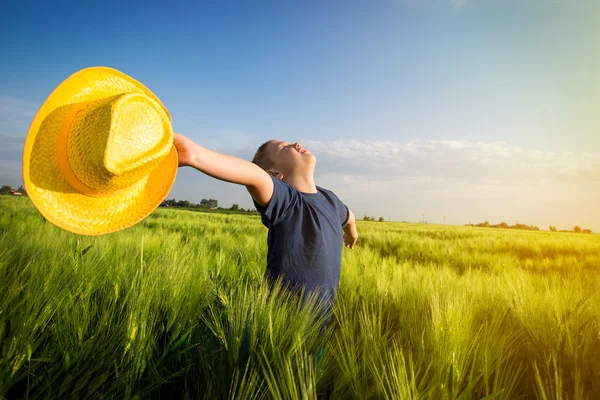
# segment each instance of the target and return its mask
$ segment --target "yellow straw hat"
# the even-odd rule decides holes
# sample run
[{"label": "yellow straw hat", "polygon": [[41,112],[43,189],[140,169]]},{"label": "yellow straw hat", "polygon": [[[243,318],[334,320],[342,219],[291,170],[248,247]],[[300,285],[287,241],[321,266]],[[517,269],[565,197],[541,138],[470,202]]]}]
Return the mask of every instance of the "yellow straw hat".
[{"label": "yellow straw hat", "polygon": [[166,197],[175,180],[178,164],[177,151],[173,144],[173,135],[169,113],[157,97],[139,82],[116,70],[103,67],[93,67],[76,72],[60,84],[45,101],[32,121],[25,143],[23,157],[23,177],[26,190],[33,203],[48,221],[68,231],[86,235],[100,235],[124,229],[137,223],[150,214]]}]

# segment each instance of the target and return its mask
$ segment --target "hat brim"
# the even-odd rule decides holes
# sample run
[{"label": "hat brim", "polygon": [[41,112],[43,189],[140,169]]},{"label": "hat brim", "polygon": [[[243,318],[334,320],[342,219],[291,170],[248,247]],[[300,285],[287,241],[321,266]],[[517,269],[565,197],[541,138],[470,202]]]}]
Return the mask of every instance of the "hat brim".
[{"label": "hat brim", "polygon": [[45,101],[33,120],[26,138],[23,154],[23,178],[26,191],[35,206],[48,221],[66,230],[83,235],[99,235],[121,230],[131,226],[147,217],[167,196],[175,180],[178,166],[178,157],[176,147],[172,147],[168,155],[152,173],[131,187],[110,196],[102,197],[90,197],[79,192],[70,185],[63,176],[58,165],[56,138],[71,104],[90,101],[124,93],[140,93],[148,95],[160,104],[168,115],[168,111],[156,96],[140,83],[128,76],[116,70],[104,67],[93,67],[76,72],[60,84]]}]

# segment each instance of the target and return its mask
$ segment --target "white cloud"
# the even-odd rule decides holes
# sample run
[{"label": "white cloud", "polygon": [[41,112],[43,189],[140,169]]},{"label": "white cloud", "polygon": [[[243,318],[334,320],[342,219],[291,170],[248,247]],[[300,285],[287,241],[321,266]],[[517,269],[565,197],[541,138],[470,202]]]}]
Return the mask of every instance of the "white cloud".
[{"label": "white cloud", "polygon": [[8,96],[0,96],[0,114],[11,114],[25,117],[32,118],[41,105],[41,104],[26,100],[12,97]]},{"label": "white cloud", "polygon": [[428,176],[444,179],[460,179],[474,181],[485,181],[493,179],[502,185],[517,181],[537,181],[541,179],[566,180],[590,183],[595,182],[600,183],[600,154],[583,153],[577,154],[570,152],[557,153],[509,146],[503,142],[493,142],[489,143],[447,140],[412,141],[407,143],[388,141],[354,141],[306,141],[302,144],[313,152],[325,169],[333,171],[356,171],[365,176],[373,176],[398,178],[403,177]]},{"label": "white cloud", "polygon": [[23,152],[24,139],[16,137],[0,135],[0,186],[7,184],[13,186],[18,186],[22,183],[21,170],[22,150]]},{"label": "white cloud", "polygon": [[23,139],[35,114],[41,105],[37,103],[13,97],[0,95],[0,135],[13,135],[16,133],[21,134]]},{"label": "white cloud", "polygon": [[467,4],[468,0],[451,0],[451,3],[454,8],[461,8],[465,6]]},{"label": "white cloud", "polygon": [[469,0],[400,0],[406,5],[415,8],[423,7],[430,8],[435,7],[439,7],[446,8],[449,4],[454,8],[459,9],[463,7],[467,4]]},{"label": "white cloud", "polygon": [[317,178],[319,184],[332,189],[357,209],[357,213],[388,215],[395,219],[416,221],[424,212],[432,221],[441,222],[445,216],[448,223],[490,220],[521,221],[545,227],[551,223],[569,228],[578,223],[600,231],[600,225],[592,226],[600,221],[600,213],[594,204],[600,201],[600,154],[564,152],[560,153],[512,147],[503,142],[490,143],[448,140],[413,141],[407,142],[356,140],[352,141],[304,141],[303,145],[318,157]]},{"label": "white cloud", "polygon": [[0,186],[7,185],[14,187],[18,187],[23,183],[21,173],[21,163],[17,161],[4,160],[0,159]]}]

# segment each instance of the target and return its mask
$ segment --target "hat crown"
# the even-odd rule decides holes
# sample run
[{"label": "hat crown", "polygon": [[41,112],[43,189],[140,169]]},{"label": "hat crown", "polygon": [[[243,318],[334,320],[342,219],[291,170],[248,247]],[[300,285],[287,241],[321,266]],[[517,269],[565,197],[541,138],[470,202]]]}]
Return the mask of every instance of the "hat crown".
[{"label": "hat crown", "polygon": [[169,117],[161,106],[147,95],[138,93],[126,93],[87,103],[77,110],[68,129],[67,148],[68,164],[78,181],[90,189],[91,195],[108,195],[131,186],[150,174],[168,154],[172,146],[173,134]]}]

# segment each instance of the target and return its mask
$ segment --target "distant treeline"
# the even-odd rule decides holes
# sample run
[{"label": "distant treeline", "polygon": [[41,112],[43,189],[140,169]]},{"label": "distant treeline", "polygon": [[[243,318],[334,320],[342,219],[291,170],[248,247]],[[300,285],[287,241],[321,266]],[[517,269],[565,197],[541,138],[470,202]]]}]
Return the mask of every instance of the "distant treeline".
[{"label": "distant treeline", "polygon": [[[219,207],[217,199],[201,199],[200,203],[196,203],[185,200],[177,200],[174,198],[163,201],[160,205],[162,207],[172,207],[196,209],[227,211],[232,211],[238,213],[256,213],[256,209],[245,209],[234,203],[230,208]],[[0,186],[0,195],[14,195],[25,196],[27,195],[24,187],[20,186],[19,188],[15,189],[8,185]]]},{"label": "distant treeline", "polygon": [[363,218],[363,221],[371,221],[384,222],[384,218],[383,217],[379,217],[377,220],[374,216],[368,216],[365,214]]},{"label": "distant treeline", "polygon": [[160,206],[163,207],[176,207],[180,208],[201,209],[210,210],[227,211],[231,211],[243,213],[254,213],[257,211],[254,209],[245,209],[241,207],[237,204],[233,204],[230,208],[219,207],[218,200],[214,199],[201,199],[200,203],[196,203],[185,200],[177,200],[174,198],[163,201]]},{"label": "distant treeline", "polygon": [[[522,224],[518,223],[514,225],[508,225],[505,221],[498,224],[491,224],[487,221],[476,224],[465,224],[465,226],[479,227],[492,228],[515,229],[521,230],[525,230],[540,231],[539,227],[534,225],[530,225]],[[576,225],[575,224],[573,230],[557,230],[556,226],[550,226],[549,229],[552,232],[566,232],[579,233],[592,234],[593,232],[589,229],[583,229]]]}]

